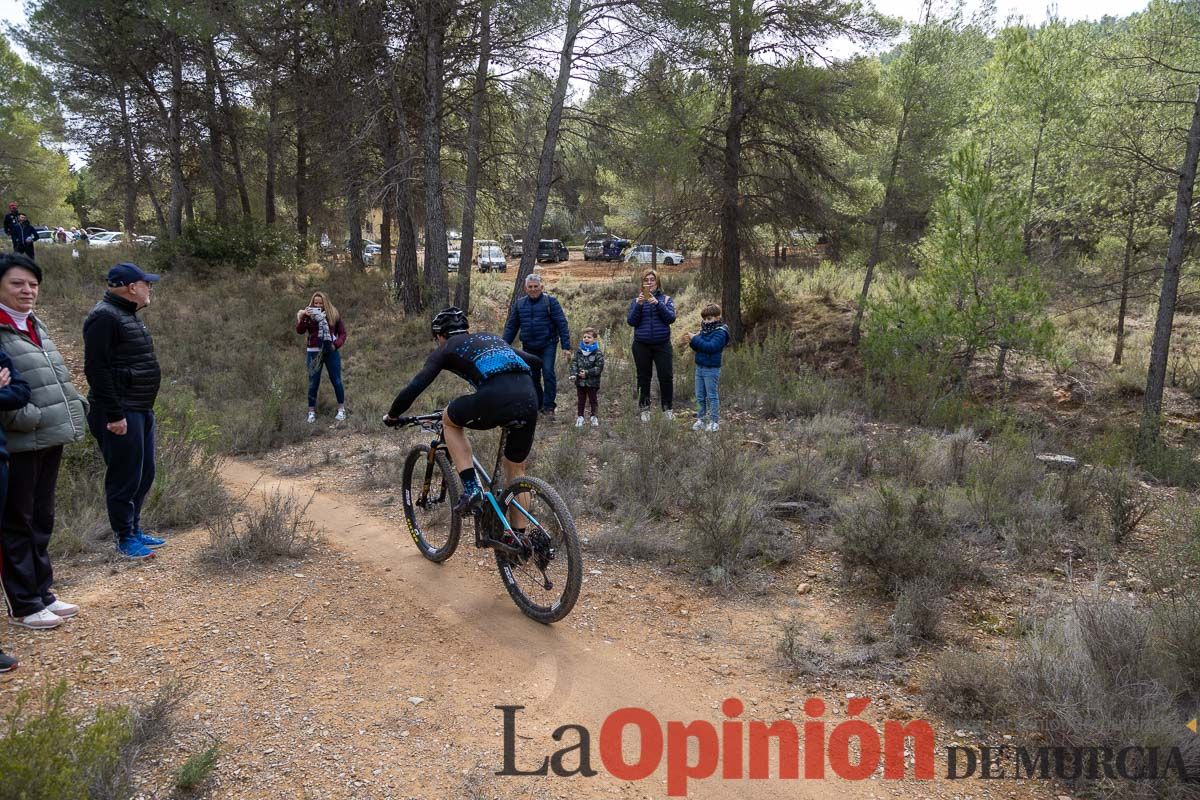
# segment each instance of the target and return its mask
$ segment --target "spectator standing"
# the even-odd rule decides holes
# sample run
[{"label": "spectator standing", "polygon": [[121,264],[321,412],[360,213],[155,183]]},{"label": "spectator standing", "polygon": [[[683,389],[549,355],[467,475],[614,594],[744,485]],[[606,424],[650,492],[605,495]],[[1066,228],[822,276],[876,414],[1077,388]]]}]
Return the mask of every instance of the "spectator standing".
[{"label": "spectator standing", "polygon": [[160,276],[143,272],[136,264],[125,262],[113,266],[106,275],[108,290],[86,317],[83,326],[85,373],[89,383],[89,428],[97,441],[106,465],[105,488],[107,512],[119,554],[135,559],[153,558],[155,549],[166,542],[145,532],[141,526],[141,509],[155,478],[155,419],[153,409],[162,378],[150,332],[136,313],[151,303],[152,285]]},{"label": "spectator standing", "polygon": [[530,274],[525,281],[526,296],[517,299],[509,313],[501,338],[511,346],[519,334],[523,349],[542,360],[540,368],[535,368],[533,376],[541,413],[550,417],[555,414],[557,385],[555,370],[556,349],[559,345],[568,360],[572,355],[568,323],[559,301],[544,291],[542,279],[538,274]]},{"label": "spectator standing", "polygon": [[40,268],[27,256],[0,254],[0,346],[30,387],[30,401],[15,411],[0,412],[0,422],[6,430],[9,459],[6,501],[0,521],[0,577],[11,624],[36,629],[54,628],[79,612],[79,606],[59,600],[52,591],[53,573],[48,550],[53,531],[56,486],[64,445],[84,439],[86,428],[86,403],[72,384],[69,371],[43,323],[34,314],[42,276]]},{"label": "spectator standing", "polygon": [[[0,411],[14,411],[24,406],[29,402],[31,391],[28,383],[20,376],[7,354],[0,350]],[[7,487],[8,471],[8,454],[3,426],[0,424],[0,514],[3,509]],[[10,672],[17,667],[19,661],[0,650],[0,673]]]},{"label": "spectator standing", "polygon": [[[719,431],[719,394],[718,387],[723,351],[730,341],[730,332],[721,320],[722,311],[719,305],[710,304],[701,310],[702,329],[690,337],[689,345],[695,352],[695,391],[697,411],[697,419],[691,428],[698,431],[702,429],[712,432]],[[710,421],[705,423],[706,414]]]},{"label": "spectator standing", "polygon": [[23,244],[21,238],[19,224],[19,212],[17,203],[11,201],[8,206],[8,211],[4,218],[4,233],[10,237],[13,247],[13,252],[17,253],[21,253],[23,249]]},{"label": "spectator standing", "polygon": [[38,233],[25,214],[19,214],[17,226],[21,246],[18,252],[26,256],[32,261],[35,257],[35,244],[38,238]]},{"label": "spectator standing", "polygon": [[342,382],[340,349],[346,341],[347,333],[344,322],[340,314],[323,292],[318,291],[313,293],[308,307],[297,311],[296,333],[307,334],[306,364],[309,378],[307,423],[315,423],[318,392],[322,370],[327,371],[330,382],[334,389],[338,407],[335,419],[340,422],[346,419],[344,386]]},{"label": "spectator standing", "polygon": [[661,407],[666,418],[673,419],[673,352],[670,340],[670,327],[676,319],[676,311],[672,299],[663,292],[656,272],[651,269],[643,273],[640,292],[630,304],[627,321],[634,329],[632,353],[636,371],[642,423],[650,420],[650,389],[652,369],[657,371]]},{"label": "spectator standing", "polygon": [[592,426],[598,426],[598,391],[604,366],[604,356],[599,347],[596,328],[588,327],[582,331],[580,348],[575,353],[569,365],[571,377],[575,382],[577,393],[577,410],[576,427],[584,427],[585,400],[590,403],[591,413],[590,422]]}]

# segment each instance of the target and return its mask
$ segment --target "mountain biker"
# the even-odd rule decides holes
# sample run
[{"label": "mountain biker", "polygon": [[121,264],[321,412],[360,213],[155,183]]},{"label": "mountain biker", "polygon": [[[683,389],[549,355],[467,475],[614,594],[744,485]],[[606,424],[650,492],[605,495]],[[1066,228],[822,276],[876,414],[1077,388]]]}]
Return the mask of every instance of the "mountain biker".
[{"label": "mountain biker", "polygon": [[437,313],[431,322],[431,331],[439,346],[430,354],[423,367],[396,397],[383,421],[389,428],[399,425],[401,416],[444,368],[461,377],[475,388],[475,392],[457,397],[448,403],[443,413],[444,437],[451,459],[463,482],[464,491],[454,509],[457,514],[478,508],[482,498],[482,492],[472,461],[472,450],[464,429],[487,430],[521,420],[525,425],[508,432],[503,455],[504,479],[510,481],[525,474],[524,463],[532,447],[538,415],[538,400],[532,377],[532,369],[542,366],[537,356],[513,348],[497,335],[484,332],[470,333],[466,314],[456,307],[448,307]]}]

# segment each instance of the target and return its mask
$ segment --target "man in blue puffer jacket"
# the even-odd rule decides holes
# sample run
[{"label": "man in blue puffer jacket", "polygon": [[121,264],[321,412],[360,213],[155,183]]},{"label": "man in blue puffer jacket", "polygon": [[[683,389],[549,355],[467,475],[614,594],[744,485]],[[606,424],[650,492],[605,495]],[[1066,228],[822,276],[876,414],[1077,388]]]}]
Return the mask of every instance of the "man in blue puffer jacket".
[{"label": "man in blue puffer jacket", "polygon": [[[701,310],[702,329],[690,338],[690,348],[695,351],[695,390],[697,410],[697,418],[692,430],[719,431],[719,396],[718,387],[722,358],[722,352],[730,340],[729,328],[721,322],[722,310],[717,304],[710,304]],[[706,412],[711,420],[705,425]]]},{"label": "man in blue puffer jacket", "polygon": [[557,385],[555,371],[556,345],[560,344],[565,356],[569,359],[572,354],[568,323],[560,304],[554,297],[544,293],[542,280],[539,275],[531,274],[525,280],[526,297],[518,298],[511,309],[502,334],[503,340],[511,346],[519,334],[523,349],[541,359],[542,363],[540,370],[535,368],[533,377],[538,393],[538,400],[541,413],[552,417],[555,411]]}]

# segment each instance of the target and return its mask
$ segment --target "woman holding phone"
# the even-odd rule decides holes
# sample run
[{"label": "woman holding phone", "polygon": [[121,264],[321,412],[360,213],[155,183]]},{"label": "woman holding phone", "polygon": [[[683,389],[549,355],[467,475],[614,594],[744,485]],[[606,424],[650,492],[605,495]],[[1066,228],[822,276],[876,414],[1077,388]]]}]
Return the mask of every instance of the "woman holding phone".
[{"label": "woman holding phone", "polygon": [[650,416],[650,389],[652,369],[657,371],[661,406],[666,419],[673,419],[673,352],[670,340],[671,326],[675,321],[676,313],[672,298],[663,292],[656,271],[649,269],[642,274],[640,292],[631,303],[627,318],[628,324],[634,328],[632,355],[636,369],[641,420],[648,423]]},{"label": "woman holding phone", "polygon": [[347,333],[343,319],[324,292],[316,291],[312,295],[308,306],[297,311],[296,320],[296,332],[307,336],[306,362],[309,378],[307,423],[316,423],[317,397],[322,371],[326,370],[334,390],[338,408],[335,418],[339,422],[345,420],[345,394],[341,376],[341,362],[340,349],[346,341]]}]

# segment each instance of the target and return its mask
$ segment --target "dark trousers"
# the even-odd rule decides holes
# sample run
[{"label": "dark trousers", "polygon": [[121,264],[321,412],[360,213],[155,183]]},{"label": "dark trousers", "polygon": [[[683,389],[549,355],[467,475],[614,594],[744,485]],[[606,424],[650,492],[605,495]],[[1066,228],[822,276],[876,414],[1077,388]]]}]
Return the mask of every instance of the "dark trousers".
[{"label": "dark trousers", "polygon": [[585,401],[590,402],[591,412],[591,416],[597,416],[598,398],[598,387],[591,387],[577,386],[577,416],[584,416]]},{"label": "dark trousers", "polygon": [[555,362],[558,345],[555,341],[543,347],[534,347],[522,342],[523,348],[543,361],[541,367],[532,369],[534,383],[537,393],[539,409],[554,409],[556,405],[557,381],[555,371]]},{"label": "dark trousers", "polygon": [[104,413],[94,403],[88,421],[92,434],[97,440],[107,467],[105,478],[106,505],[111,528],[120,540],[132,536],[140,527],[140,515],[145,498],[153,483],[155,475],[155,420],[153,412],[126,412],[127,432],[123,435],[117,435],[108,430]]},{"label": "dark trousers", "polygon": [[24,617],[41,611],[57,599],[51,591],[53,576],[48,550],[54,524],[55,492],[63,448],[57,446],[40,450],[12,454],[7,465],[7,496],[0,524],[0,573],[9,615]]},{"label": "dark trousers", "polygon": [[650,405],[650,388],[652,367],[657,371],[661,405],[664,410],[673,409],[673,356],[670,341],[652,344],[634,341],[632,346],[632,354],[636,370],[640,409],[648,409]]},{"label": "dark trousers", "polygon": [[331,346],[323,352],[308,352],[306,361],[309,375],[308,398],[309,409],[315,409],[317,404],[317,396],[323,368],[328,372],[330,382],[333,386],[338,406],[344,405],[345,397],[341,374],[341,359],[340,352]]}]

